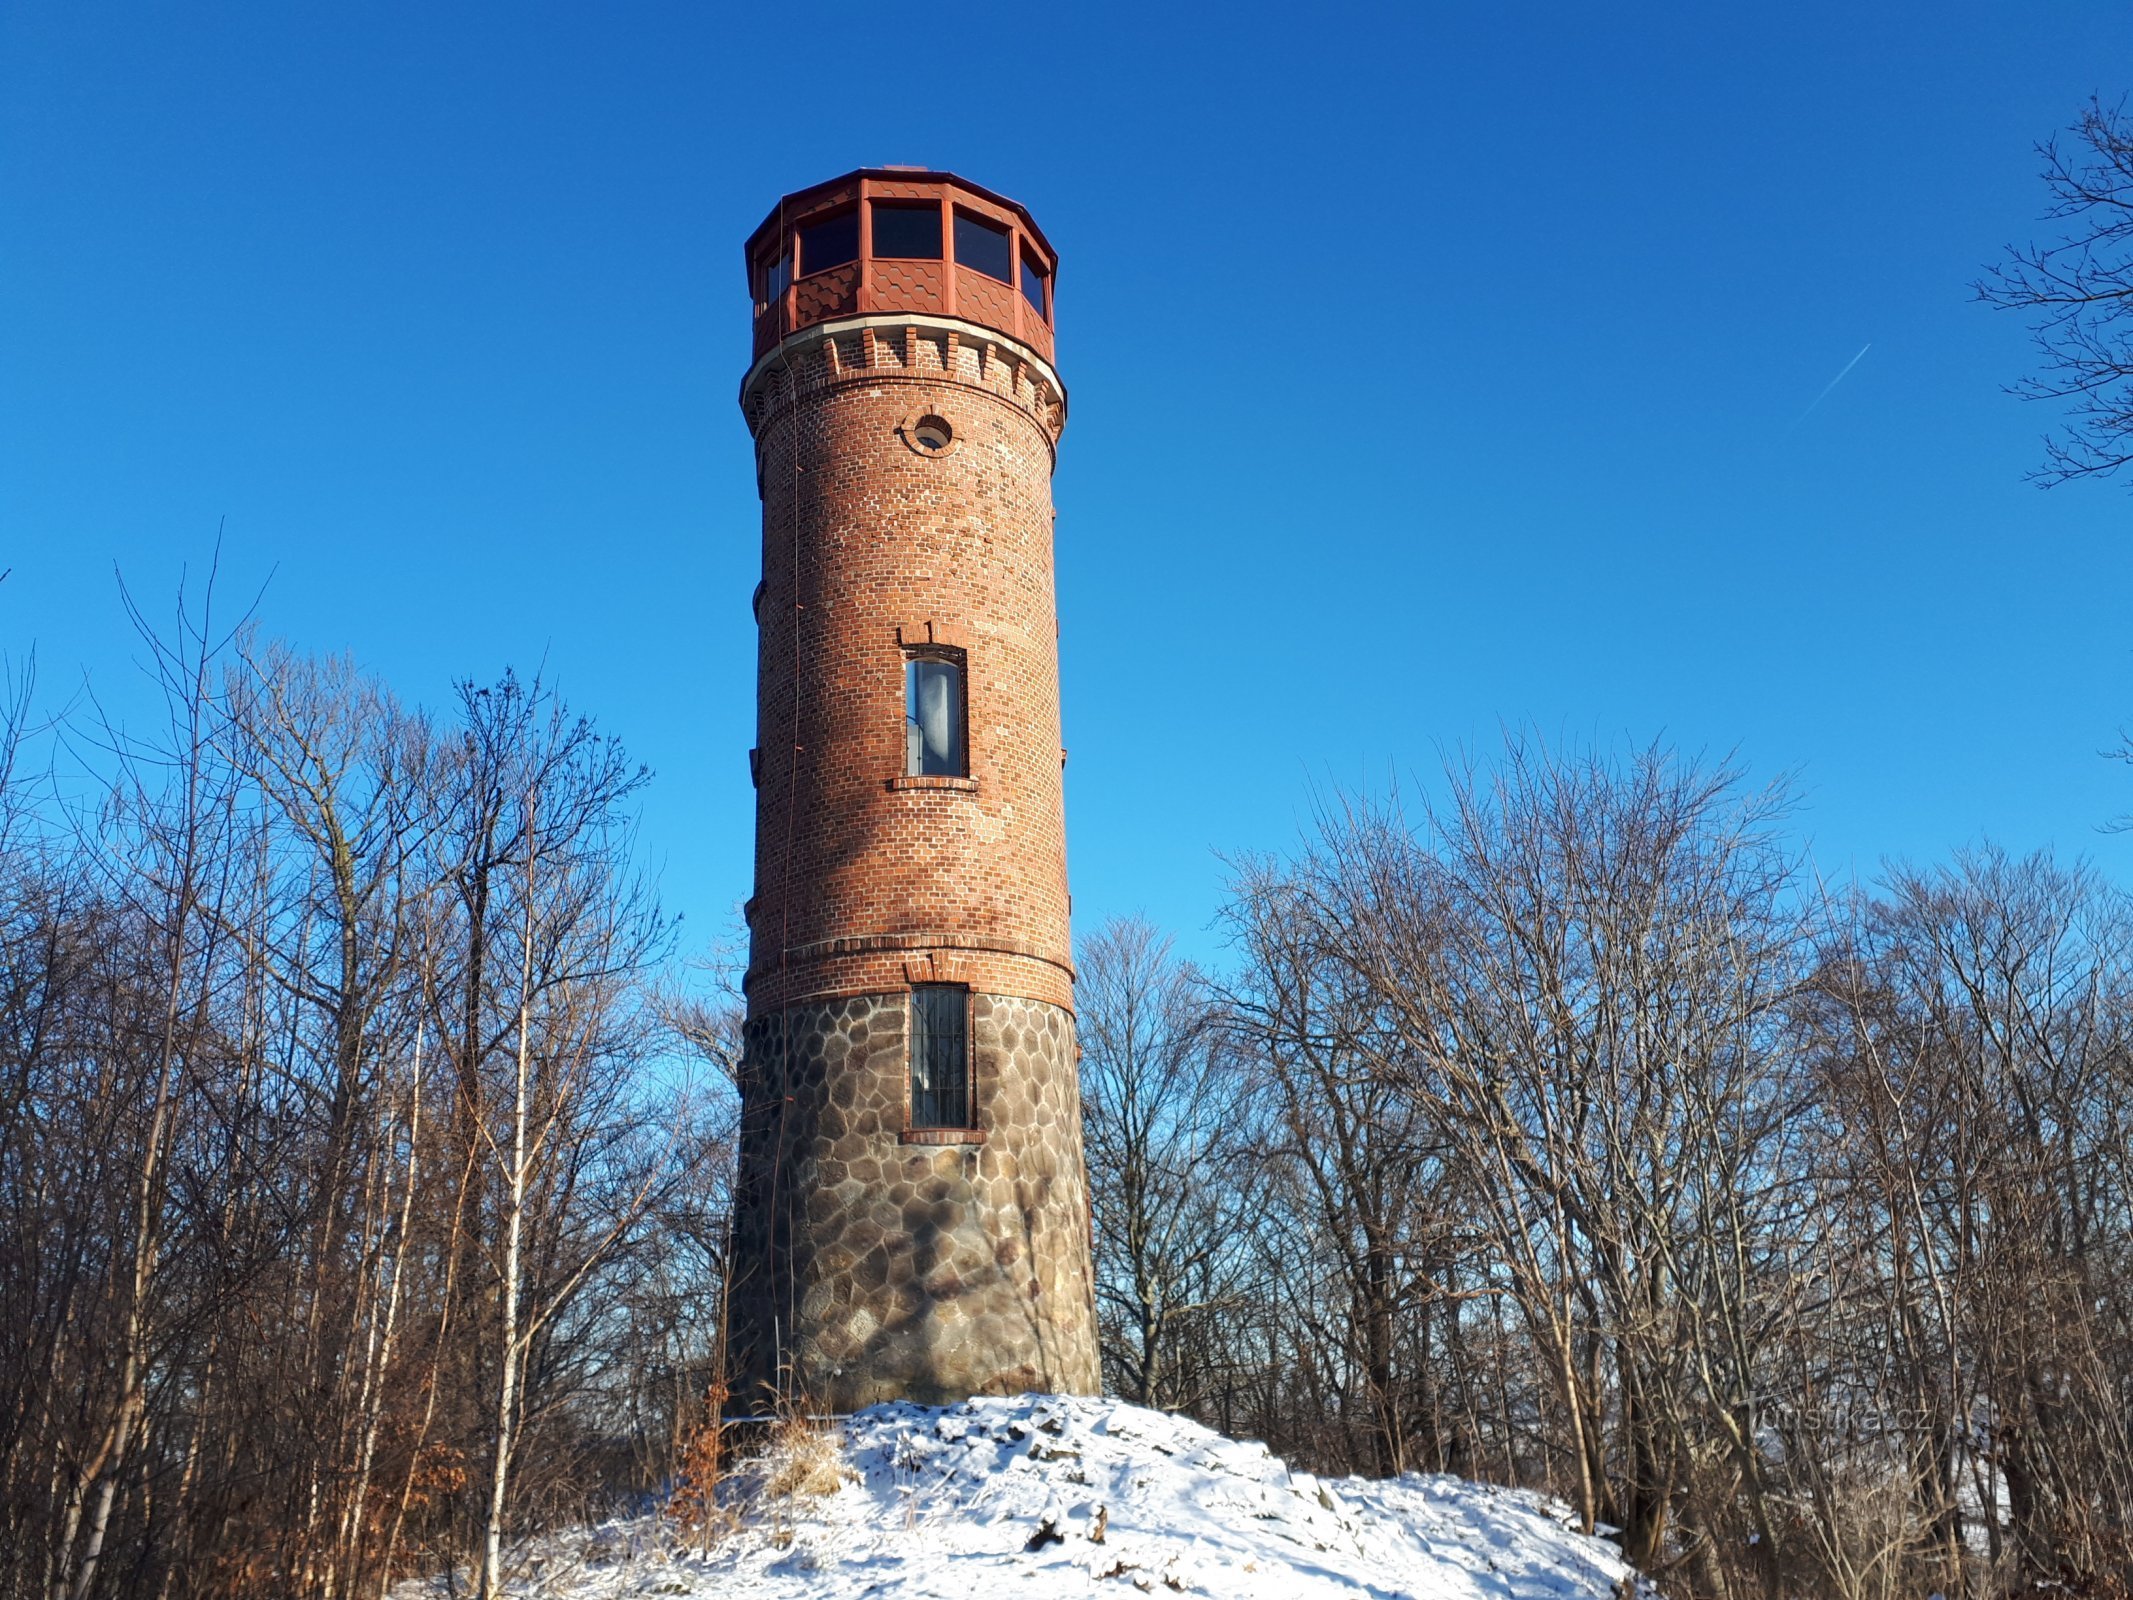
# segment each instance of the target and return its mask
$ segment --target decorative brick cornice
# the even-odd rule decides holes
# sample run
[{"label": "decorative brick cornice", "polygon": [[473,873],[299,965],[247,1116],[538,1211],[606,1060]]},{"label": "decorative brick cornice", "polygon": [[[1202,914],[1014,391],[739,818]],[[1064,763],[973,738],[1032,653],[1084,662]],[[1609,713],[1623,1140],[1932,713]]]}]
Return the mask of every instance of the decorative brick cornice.
[{"label": "decorative brick cornice", "polygon": [[748,970],[741,979],[751,1018],[802,1004],[856,996],[901,992],[920,982],[960,983],[976,992],[1017,997],[1052,1005],[1073,1015],[1073,969],[1015,940],[933,933],[864,935],[818,942],[792,950],[789,964],[781,968],[768,949],[758,953],[771,964]]},{"label": "decorative brick cornice", "polygon": [[[765,1006],[756,1014],[765,1015],[790,1008],[889,993],[902,994],[909,987],[897,985],[892,976],[885,980],[880,974],[844,982],[824,982],[797,988],[775,1006]],[[1063,993],[1058,985],[1015,981],[1012,976],[992,977],[972,985],[974,992],[1048,1005],[1071,1017],[1076,1014],[1070,993]],[[749,982],[744,978],[744,990]]]},{"label": "decorative brick cornice", "polygon": [[801,398],[816,398],[845,387],[953,383],[977,396],[1012,407],[1035,421],[1054,452],[1066,418],[1066,392],[1054,369],[1036,353],[1001,333],[953,318],[901,313],[818,324],[791,335],[754,364],[741,386],[739,403],[757,440]]},{"label": "decorative brick cornice", "polygon": [[1045,963],[1073,978],[1073,967],[1052,957],[1033,943],[1007,938],[981,938],[940,931],[922,931],[907,933],[880,933],[848,936],[793,946],[786,955],[795,964],[837,956],[887,952],[956,950],[1015,956]]}]

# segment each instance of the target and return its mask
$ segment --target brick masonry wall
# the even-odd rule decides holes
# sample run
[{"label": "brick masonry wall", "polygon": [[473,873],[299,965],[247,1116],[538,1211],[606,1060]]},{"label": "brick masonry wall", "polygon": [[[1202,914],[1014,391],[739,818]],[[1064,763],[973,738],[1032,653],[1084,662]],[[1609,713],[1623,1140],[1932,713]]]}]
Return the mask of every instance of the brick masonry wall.
[{"label": "brick masonry wall", "polygon": [[[808,329],[753,374],[742,401],[756,440],[764,512],[759,624],[757,835],[730,1350],[737,1404],[759,1405],[781,1362],[808,1401],[844,1411],[891,1397],[939,1402],[974,1393],[1093,1392],[1100,1386],[1073,1026],[1049,478],[1065,405],[1048,367],[1007,342],[946,320]],[[954,983],[971,989],[977,1128],[967,1137],[907,1129],[909,986]],[[904,671],[911,647],[964,653],[969,780],[905,778]],[[948,420],[955,442],[938,455],[922,449],[911,426],[928,413]]]},{"label": "brick masonry wall", "polygon": [[[964,333],[911,327],[794,337],[790,369],[765,368],[747,399],[757,434],[764,537],[759,633],[756,862],[748,988],[753,1011],[817,994],[880,993],[904,982],[909,951],[958,950],[974,985],[1072,1007],[1049,479],[1062,404],[1042,367]],[[965,651],[971,787],[903,787],[905,647],[933,642]],[[947,419],[956,437],[946,455],[926,456],[909,439],[908,423],[929,412]]]}]

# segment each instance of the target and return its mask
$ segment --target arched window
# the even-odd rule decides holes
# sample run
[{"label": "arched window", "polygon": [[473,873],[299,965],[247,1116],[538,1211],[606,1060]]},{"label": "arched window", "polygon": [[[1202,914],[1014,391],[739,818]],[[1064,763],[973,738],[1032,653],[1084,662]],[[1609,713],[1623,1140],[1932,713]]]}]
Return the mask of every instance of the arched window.
[{"label": "arched window", "polygon": [[930,654],[906,659],[906,775],[968,777],[966,710],[962,662]]}]

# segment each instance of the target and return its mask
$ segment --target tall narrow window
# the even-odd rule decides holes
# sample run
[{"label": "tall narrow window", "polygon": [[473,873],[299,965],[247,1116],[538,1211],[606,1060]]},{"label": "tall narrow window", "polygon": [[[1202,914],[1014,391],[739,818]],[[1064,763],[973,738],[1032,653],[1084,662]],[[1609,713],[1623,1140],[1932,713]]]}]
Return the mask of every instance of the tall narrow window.
[{"label": "tall narrow window", "polygon": [[1026,252],[1021,255],[1021,291],[1040,318],[1046,317],[1046,284],[1048,275],[1044,267]]},{"label": "tall narrow window", "polygon": [[761,270],[760,301],[766,305],[780,300],[790,282],[790,258],[782,253],[774,260],[764,265]]},{"label": "tall narrow window", "polygon": [[960,662],[934,657],[911,657],[906,662],[906,774],[916,776],[967,776],[963,672]]},{"label": "tall narrow window", "polygon": [[925,985],[911,990],[910,1126],[916,1128],[967,1128],[974,1125],[968,1034],[969,991],[959,986]]}]

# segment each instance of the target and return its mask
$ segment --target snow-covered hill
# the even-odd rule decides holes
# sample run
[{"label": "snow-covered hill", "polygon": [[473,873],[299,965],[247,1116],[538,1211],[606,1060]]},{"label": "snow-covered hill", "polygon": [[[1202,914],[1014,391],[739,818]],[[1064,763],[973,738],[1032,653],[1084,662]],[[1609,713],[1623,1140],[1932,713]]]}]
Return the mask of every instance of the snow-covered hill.
[{"label": "snow-covered hill", "polygon": [[520,1593],[558,1600],[660,1595],[763,1600],[823,1596],[958,1600],[1152,1592],[1273,1600],[1366,1595],[1385,1600],[1613,1599],[1628,1571],[1610,1545],[1571,1531],[1562,1508],[1531,1494],[1487,1488],[1449,1477],[1323,1480],[1289,1469],[1260,1444],[1233,1442],[1184,1419],[1105,1400],[1027,1396],[932,1408],[893,1404],[861,1412],[844,1427],[840,1486],[829,1493],[760,1499],[746,1524],[707,1555],[684,1552],[659,1520],[612,1524],[548,1546]]}]

